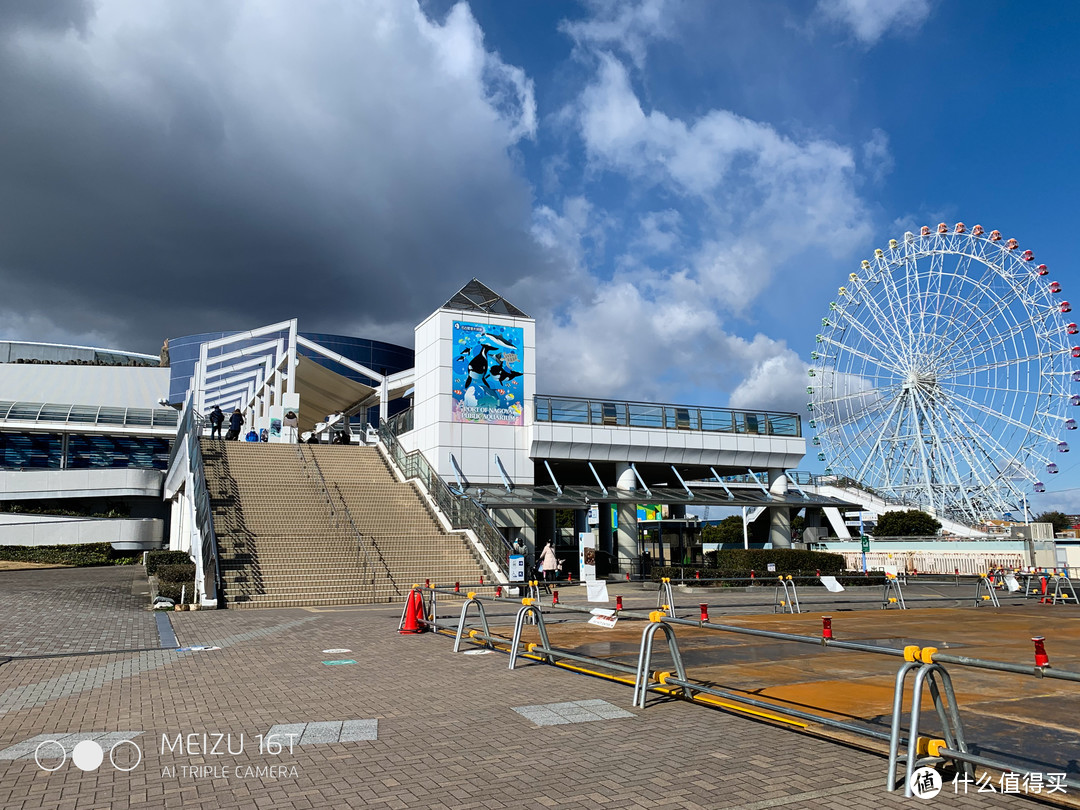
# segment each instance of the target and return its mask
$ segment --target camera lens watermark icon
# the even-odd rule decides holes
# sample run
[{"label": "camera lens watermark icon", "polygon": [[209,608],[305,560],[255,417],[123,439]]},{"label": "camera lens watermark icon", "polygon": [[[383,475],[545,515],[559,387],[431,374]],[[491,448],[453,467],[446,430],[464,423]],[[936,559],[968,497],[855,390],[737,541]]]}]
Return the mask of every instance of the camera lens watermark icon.
[{"label": "camera lens watermark icon", "polygon": [[913,795],[921,799],[931,799],[938,795],[942,787],[942,777],[935,769],[928,767],[922,767],[913,771],[908,783]]},{"label": "camera lens watermark icon", "polygon": [[[126,772],[134,770],[141,762],[143,750],[132,740],[119,740],[111,745],[108,751],[109,762],[115,770]],[[105,760],[105,751],[100,744],[92,740],[82,740],[75,745],[71,752],[71,761],[76,767],[85,772],[97,770]],[[55,740],[45,740],[37,745],[34,755],[35,762],[43,770],[51,772],[56,771],[66,763],[68,753],[63,744]],[[59,759],[59,763],[51,767],[43,763],[42,758],[49,762]],[[124,747],[130,745],[130,751]]]}]

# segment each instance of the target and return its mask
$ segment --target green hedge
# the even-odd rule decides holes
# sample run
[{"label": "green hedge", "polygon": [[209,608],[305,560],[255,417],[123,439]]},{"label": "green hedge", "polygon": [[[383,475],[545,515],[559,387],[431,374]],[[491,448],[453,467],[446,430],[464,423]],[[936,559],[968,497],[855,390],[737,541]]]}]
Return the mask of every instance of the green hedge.
[{"label": "green hedge", "polygon": [[189,602],[195,601],[195,565],[183,554],[184,562],[176,564],[165,564],[161,560],[156,566],[155,575],[158,581],[158,595],[172,599],[176,602],[180,601],[182,592],[186,585],[185,599]]},{"label": "green hedge", "polygon": [[182,582],[193,581],[195,576],[195,564],[188,562],[183,564],[161,565],[157,568],[156,573],[159,582]]},{"label": "green hedge", "polygon": [[[683,576],[687,585],[693,585],[697,580],[694,573],[700,573],[702,587],[717,586],[743,587],[749,585],[750,569],[723,569],[688,565],[678,566],[653,567],[651,577],[653,581],[659,581],[661,577],[669,577],[677,584]],[[843,574],[836,572],[829,573],[822,569],[822,575],[833,575],[840,584],[846,587],[871,585],[882,586],[886,580],[883,572],[870,572],[868,576],[858,573],[851,572]],[[774,585],[778,577],[790,575],[794,577],[815,577],[817,569],[807,570],[782,570],[778,567],[776,573],[754,569],[754,584],[766,586]],[[705,581],[714,579],[739,580],[734,582],[712,583]]]},{"label": "green hedge", "polygon": [[158,595],[171,599],[176,603],[180,603],[182,591],[186,585],[186,591],[183,596],[188,604],[196,601],[196,597],[194,579],[184,582],[159,582],[158,587]]},{"label": "green hedge", "polygon": [[187,552],[177,551],[152,551],[147,554],[146,566],[148,575],[154,575],[157,571],[159,567],[167,565],[179,565],[191,563],[191,559]]},{"label": "green hedge", "polygon": [[710,567],[728,570],[745,570],[747,577],[751,568],[759,575],[767,572],[768,564],[773,563],[776,567],[776,574],[815,573],[818,569],[824,574],[838,574],[844,570],[844,555],[826,552],[782,548],[780,549],[723,549],[706,553],[705,560]]},{"label": "green hedge", "polygon": [[141,560],[142,553],[137,551],[116,551],[109,542],[84,544],[41,546],[0,546],[0,560],[33,563],[76,566],[80,567],[93,566],[137,564]]}]

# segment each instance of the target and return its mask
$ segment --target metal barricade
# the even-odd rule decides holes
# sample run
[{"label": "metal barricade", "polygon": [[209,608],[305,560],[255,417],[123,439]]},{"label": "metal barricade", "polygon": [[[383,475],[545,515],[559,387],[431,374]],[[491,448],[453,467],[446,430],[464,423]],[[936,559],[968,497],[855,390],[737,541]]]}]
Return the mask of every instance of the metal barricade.
[{"label": "metal barricade", "polygon": [[[801,613],[796,586],[790,575],[786,577],[779,576],[777,585],[774,592],[774,599],[773,612]],[[781,589],[783,593],[783,598],[781,598]]]},{"label": "metal barricade", "polygon": [[1000,602],[994,588],[987,575],[982,575],[976,584],[975,597],[975,607],[989,604],[995,607],[1000,607]]},{"label": "metal barricade", "polygon": [[883,589],[881,609],[889,609],[893,608],[905,610],[907,609],[899,577],[887,574]]},{"label": "metal barricade", "polygon": [[662,577],[657,597],[657,609],[666,611],[669,616],[673,617],[677,617],[670,577]]}]

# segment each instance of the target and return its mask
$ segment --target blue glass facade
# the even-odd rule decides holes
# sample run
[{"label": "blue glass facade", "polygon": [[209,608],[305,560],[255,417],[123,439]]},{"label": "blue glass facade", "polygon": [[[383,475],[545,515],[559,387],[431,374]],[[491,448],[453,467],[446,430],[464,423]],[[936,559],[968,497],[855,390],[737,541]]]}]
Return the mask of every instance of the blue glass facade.
[{"label": "blue glass facade", "polygon": [[168,468],[170,440],[158,437],[108,436],[88,434],[68,434],[67,439],[67,455],[64,459],[64,438],[61,434],[0,432],[0,469],[71,469],[100,468],[150,468],[163,470]]},{"label": "blue glass facade", "polygon": [[[299,332],[302,336],[379,373],[392,374],[414,367],[414,351],[410,348],[368,339],[321,333]],[[169,402],[180,403],[185,400],[199,355],[201,345],[205,342],[237,334],[233,331],[205,333],[169,339],[171,377]],[[298,352],[344,377],[372,385],[371,380],[344,366],[300,347]],[[230,352],[245,346],[254,346],[272,339],[264,336],[229,346],[226,350],[217,350],[218,354]]]}]

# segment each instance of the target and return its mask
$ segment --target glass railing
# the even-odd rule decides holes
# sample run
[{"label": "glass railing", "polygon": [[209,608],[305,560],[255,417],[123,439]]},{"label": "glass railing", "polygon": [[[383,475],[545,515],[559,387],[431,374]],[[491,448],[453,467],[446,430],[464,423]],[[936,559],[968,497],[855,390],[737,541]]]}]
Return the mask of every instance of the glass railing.
[{"label": "glass railing", "polygon": [[801,437],[801,418],[793,413],[697,407],[693,406],[536,395],[535,400],[535,421],[556,423],[672,430],[687,430],[777,436]]},{"label": "glass railing", "polygon": [[166,428],[177,428],[179,415],[175,409],[127,408],[117,407],[0,401],[0,421],[11,421],[45,423],[77,423],[81,425],[94,424],[108,426]]},{"label": "glass railing", "polygon": [[452,490],[430,465],[421,451],[406,452],[401,446],[397,438],[403,431],[401,424],[411,424],[412,414],[411,409],[382,421],[378,429],[379,436],[389,455],[406,479],[416,479],[420,481],[455,530],[471,529],[483,545],[489,556],[504,574],[508,574],[508,556],[511,552],[511,546],[492,522],[486,511],[471,498]]}]

